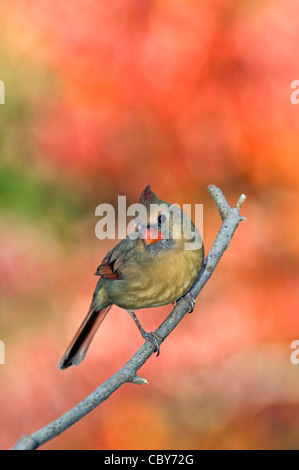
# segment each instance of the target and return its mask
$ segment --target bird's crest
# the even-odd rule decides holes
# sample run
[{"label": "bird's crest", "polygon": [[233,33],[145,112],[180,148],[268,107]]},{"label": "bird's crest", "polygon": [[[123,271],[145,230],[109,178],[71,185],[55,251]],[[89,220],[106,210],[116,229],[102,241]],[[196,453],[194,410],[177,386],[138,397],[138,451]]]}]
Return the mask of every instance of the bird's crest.
[{"label": "bird's crest", "polygon": [[148,185],[143,191],[141,195],[139,200],[139,204],[141,204],[145,206],[148,209],[151,204],[159,204],[160,200],[156,195],[151,189],[151,185]]}]

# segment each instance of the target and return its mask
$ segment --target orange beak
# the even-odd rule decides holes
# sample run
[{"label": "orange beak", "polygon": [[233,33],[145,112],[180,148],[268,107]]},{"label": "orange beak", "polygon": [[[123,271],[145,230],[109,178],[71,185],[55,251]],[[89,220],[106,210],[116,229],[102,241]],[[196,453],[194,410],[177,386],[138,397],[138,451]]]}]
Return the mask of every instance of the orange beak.
[{"label": "orange beak", "polygon": [[164,238],[162,234],[159,230],[148,228],[147,228],[142,231],[142,237],[144,241],[147,246],[151,245]]}]

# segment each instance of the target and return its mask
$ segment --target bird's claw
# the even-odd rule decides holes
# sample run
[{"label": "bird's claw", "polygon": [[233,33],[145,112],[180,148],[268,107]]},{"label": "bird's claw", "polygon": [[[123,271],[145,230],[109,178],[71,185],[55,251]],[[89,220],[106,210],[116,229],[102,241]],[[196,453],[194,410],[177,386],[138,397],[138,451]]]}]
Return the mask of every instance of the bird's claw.
[{"label": "bird's claw", "polygon": [[155,352],[157,352],[157,354],[156,356],[158,357],[160,353],[160,348],[159,341],[161,341],[162,340],[160,336],[154,332],[149,332],[151,333],[144,332],[142,335],[145,340],[150,342],[155,348]]},{"label": "bird's claw", "polygon": [[196,301],[195,299],[189,291],[185,296],[187,299],[190,305],[190,311],[189,309],[188,313],[192,313],[194,310],[195,305]]}]

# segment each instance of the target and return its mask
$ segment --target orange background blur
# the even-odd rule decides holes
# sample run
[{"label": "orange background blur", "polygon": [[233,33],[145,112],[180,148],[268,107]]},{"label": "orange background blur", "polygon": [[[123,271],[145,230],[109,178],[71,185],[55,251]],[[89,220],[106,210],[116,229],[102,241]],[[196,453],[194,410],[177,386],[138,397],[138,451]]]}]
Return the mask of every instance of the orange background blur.
[{"label": "orange background blur", "polygon": [[[137,201],[143,188],[150,183],[159,197],[173,203],[204,203],[204,240],[207,253],[220,227],[220,217],[205,188],[211,183],[218,185],[233,206],[242,192],[248,198],[241,212],[248,220],[241,224],[209,283],[199,296],[194,313],[184,320],[162,346],[160,358],[151,357],[139,374],[149,380],[149,386],[126,385],[82,421],[44,447],[50,449],[299,449],[299,366],[292,365],[290,343],[299,338],[298,236],[299,172],[299,107],[290,103],[291,81],[299,79],[298,60],[299,34],[299,3],[295,0],[210,0],[134,0],[53,2],[49,0],[11,0],[0,5],[0,78],[6,85],[6,104],[0,106],[0,308],[0,340],[5,342],[6,364],[0,366],[0,448],[9,448],[25,433],[32,433],[68,410],[118,370],[143,342],[129,314],[116,307],[110,311],[81,366],[62,372],[57,369],[58,361],[87,310],[97,280],[92,274],[115,240],[98,241],[95,236],[95,207],[102,202],[116,204],[118,195],[127,195],[128,205]],[[172,308],[168,307],[139,312],[140,323],[149,331],[156,329]]]}]

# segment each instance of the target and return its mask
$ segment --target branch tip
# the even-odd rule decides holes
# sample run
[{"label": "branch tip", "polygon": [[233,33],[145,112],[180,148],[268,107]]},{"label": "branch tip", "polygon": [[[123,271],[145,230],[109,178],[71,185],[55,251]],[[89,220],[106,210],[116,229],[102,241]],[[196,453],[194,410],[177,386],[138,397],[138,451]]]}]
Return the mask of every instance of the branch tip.
[{"label": "branch tip", "polygon": [[229,215],[230,209],[231,209],[221,190],[217,187],[214,185],[209,185],[208,187],[208,191],[213,199],[219,212],[222,219],[222,220],[226,219]]},{"label": "branch tip", "polygon": [[236,205],[236,207],[239,211],[241,209],[246,199],[246,195],[244,194],[242,194],[239,199]]},{"label": "branch tip", "polygon": [[32,437],[32,436],[25,434],[27,435],[22,436],[21,438],[12,450],[34,450],[39,447],[39,445]]},{"label": "branch tip", "polygon": [[135,384],[140,385],[148,384],[148,381],[146,379],[139,377],[141,376],[136,375],[129,381]]}]

